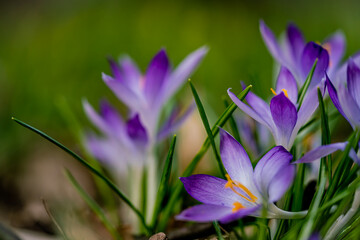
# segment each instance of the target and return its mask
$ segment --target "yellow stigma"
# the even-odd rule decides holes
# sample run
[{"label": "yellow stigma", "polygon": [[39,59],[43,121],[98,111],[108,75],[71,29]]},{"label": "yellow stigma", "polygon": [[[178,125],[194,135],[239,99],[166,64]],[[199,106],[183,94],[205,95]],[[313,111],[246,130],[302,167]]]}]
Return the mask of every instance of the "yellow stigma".
[{"label": "yellow stigma", "polygon": [[232,212],[235,212],[241,209],[242,209],[246,208],[239,202],[234,202],[233,204],[234,206],[232,210]]},{"label": "yellow stigma", "polygon": [[[286,89],[281,89],[284,93],[287,98],[289,98],[288,93]],[[277,93],[273,90],[275,89],[270,88],[271,91],[276,97]]]},{"label": "yellow stigma", "polygon": [[[238,195],[250,202],[254,203],[255,201],[256,203],[257,197],[253,194],[252,194],[248,188],[247,188],[242,184],[236,181],[233,181],[228,174],[226,174],[227,182],[225,185],[225,188],[229,188]],[[239,188],[245,192],[249,197],[246,196],[240,193],[235,189],[236,187]],[[236,204],[235,202],[234,204]]]}]

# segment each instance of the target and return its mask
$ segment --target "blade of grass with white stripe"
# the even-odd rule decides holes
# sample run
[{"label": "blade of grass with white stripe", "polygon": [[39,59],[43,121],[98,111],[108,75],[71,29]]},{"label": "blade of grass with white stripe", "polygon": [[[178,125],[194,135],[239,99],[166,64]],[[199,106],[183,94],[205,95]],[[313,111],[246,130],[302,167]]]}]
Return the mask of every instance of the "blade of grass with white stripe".
[{"label": "blade of grass with white stripe", "polygon": [[172,166],[174,151],[176,143],[176,135],[174,135],[170,145],[170,148],[168,152],[164,167],[161,178],[156,200],[154,212],[150,227],[155,230],[157,223],[158,217],[161,211],[161,207],[163,203],[166,193],[168,192],[169,186],[168,186],[170,178]]},{"label": "blade of grass with white stripe", "polygon": [[210,126],[207,118],[206,113],[199,96],[195,88],[190,79],[189,78],[188,82],[195,100],[199,113],[206,131],[216,159],[219,169],[223,177],[225,177],[225,170],[222,164],[221,158],[219,153],[216,147],[214,137],[210,128]]},{"label": "blade of grass with white stripe", "polygon": [[99,171],[78,155],[62,144],[56,140],[52,138],[43,132],[35,128],[24,122],[13,117],[12,119],[17,123],[39,135],[55,145],[66,152],[92,172],[105,182],[110,189],[112,189],[120,198],[121,199],[130,207],[139,218],[141,222],[146,229],[149,234],[152,230],[148,227],[142,214],[132,203],[128,198],[111,180],[101,173]]},{"label": "blade of grass with white stripe", "polygon": [[81,197],[87,204],[96,215],[98,218],[110,233],[113,237],[114,239],[118,240],[122,239],[116,229],[109,220],[106,216],[101,207],[96,203],[94,199],[92,199],[89,195],[80,185],[74,177],[69,170],[65,169],[65,174],[68,179],[72,185],[76,190]]},{"label": "blade of grass with white stripe", "polygon": [[[175,205],[183,192],[183,186],[181,182],[177,181],[168,203],[165,208],[162,215],[161,221],[158,228],[160,232],[164,230],[169,219],[172,214]],[[202,146],[185,170],[182,175],[183,177],[187,177],[191,175],[195,168],[206,152],[210,145],[210,141],[208,137],[207,137],[204,142]],[[219,118],[215,123],[211,130],[214,138],[219,132],[219,126],[222,127],[227,121],[233,113],[237,108],[236,103],[231,103],[228,108],[226,108]],[[241,100],[245,99],[246,96],[251,89],[252,85],[247,86],[239,95],[238,93],[238,98]]]}]

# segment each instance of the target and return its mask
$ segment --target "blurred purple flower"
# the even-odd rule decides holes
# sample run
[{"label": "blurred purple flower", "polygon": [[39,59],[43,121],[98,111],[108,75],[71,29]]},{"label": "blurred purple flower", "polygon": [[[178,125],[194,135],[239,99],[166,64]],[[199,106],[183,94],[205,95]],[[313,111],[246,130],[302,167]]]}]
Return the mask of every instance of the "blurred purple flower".
[{"label": "blurred purple flower", "polygon": [[227,180],[207,175],[196,175],[179,178],[183,183],[186,191],[193,197],[204,204],[198,205],[187,209],[177,216],[176,219],[181,220],[203,222],[218,220],[223,223],[226,223],[248,215],[257,216],[262,216],[261,207],[267,207],[267,218],[292,218],[305,216],[307,212],[287,212],[278,208],[274,203],[279,200],[291,185],[295,174],[295,166],[290,163],[292,156],[287,150],[280,146],[274,147],[260,159],[254,170],[247,154],[241,145],[228,133],[224,130],[220,128],[220,152],[223,164],[227,172]]},{"label": "blurred purple flower", "polygon": [[286,31],[285,38],[282,44],[278,42],[270,28],[262,21],[260,21],[260,31],[264,41],[268,49],[276,61],[281,65],[286,67],[294,74],[296,79],[301,86],[304,82],[315,60],[318,59],[318,61],[310,87],[311,88],[319,84],[324,77],[324,72],[327,72],[331,78],[338,69],[339,64],[344,53],[345,47],[345,38],[342,32],[338,31],[327,38],[321,45],[314,42],[310,42],[306,43],[302,33],[294,24],[289,24]]},{"label": "blurred purple flower", "polygon": [[103,73],[103,80],[121,101],[127,105],[131,111],[138,113],[141,121],[147,130],[151,141],[156,140],[157,128],[161,111],[171,96],[173,96],[197,67],[207,52],[207,47],[202,47],[187,56],[179,66],[173,71],[166,53],[164,49],[160,50],[151,61],[145,74],[143,76],[133,61],[128,57],[122,58],[118,65],[115,61],[110,61],[111,68],[113,73],[113,78]]},{"label": "blurred purple flower", "polygon": [[88,134],[85,140],[85,144],[89,152],[98,159],[110,165],[115,166],[121,171],[126,170],[126,165],[129,164],[133,165],[140,164],[140,165],[144,163],[144,156],[147,150],[149,141],[147,132],[141,122],[138,114],[133,115],[128,121],[125,121],[111,105],[106,101],[102,101],[100,105],[100,113],[99,115],[85,99],[83,103],[85,111],[90,121],[102,132],[102,136],[98,136],[93,133]]}]

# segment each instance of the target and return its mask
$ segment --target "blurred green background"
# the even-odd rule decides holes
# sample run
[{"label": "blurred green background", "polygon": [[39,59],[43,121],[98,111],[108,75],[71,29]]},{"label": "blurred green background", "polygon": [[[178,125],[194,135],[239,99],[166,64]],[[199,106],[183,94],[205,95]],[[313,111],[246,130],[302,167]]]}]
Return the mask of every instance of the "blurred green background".
[{"label": "blurred green background", "polygon": [[[339,28],[344,32],[347,40],[346,56],[353,54],[360,46],[359,15],[360,2],[356,0],[350,1],[215,1],[196,0],[178,1],[136,1],[90,0],[56,1],[52,0],[22,1],[0,1],[0,163],[0,180],[4,186],[4,176],[15,176],[24,158],[36,148],[41,139],[11,121],[11,116],[15,116],[43,130],[58,139],[72,146],[75,142],[68,130],[57,105],[58,99],[66,99],[79,119],[88,127],[81,105],[81,99],[85,97],[95,105],[103,96],[116,102],[114,96],[101,80],[101,72],[109,73],[109,67],[105,57],[112,56],[116,58],[125,53],[129,54],[144,72],[152,57],[161,47],[165,47],[175,67],[188,53],[203,45],[209,46],[210,50],[197,72],[191,78],[201,93],[203,101],[208,103],[219,114],[223,106],[221,97],[226,94],[226,89],[231,87],[236,91],[240,90],[239,80],[255,85],[252,90],[264,96],[269,95],[273,77],[273,61],[262,40],[259,31],[259,19],[264,19],[277,36],[281,34],[289,21],[293,21],[302,29],[307,40],[321,40]],[[188,95],[188,89],[184,88],[181,93]]]}]

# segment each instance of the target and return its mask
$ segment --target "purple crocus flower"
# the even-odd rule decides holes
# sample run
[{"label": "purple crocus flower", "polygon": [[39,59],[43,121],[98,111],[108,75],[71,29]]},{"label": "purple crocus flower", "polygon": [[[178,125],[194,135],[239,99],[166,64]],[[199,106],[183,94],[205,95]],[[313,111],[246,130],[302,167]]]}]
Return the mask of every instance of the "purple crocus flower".
[{"label": "purple crocus flower", "polygon": [[102,136],[98,136],[94,134],[89,134],[85,141],[85,144],[90,153],[98,159],[110,165],[115,167],[118,172],[116,173],[122,172],[127,170],[127,164],[140,166],[144,164],[144,156],[146,153],[149,141],[147,132],[140,120],[139,115],[135,114],[126,121],[122,118],[114,108],[106,101],[102,101],[100,105],[100,113],[99,115],[85,99],[83,103],[85,111],[90,121],[102,132]]},{"label": "purple crocus flower", "polygon": [[329,79],[327,79],[326,83],[330,98],[340,113],[344,116],[354,129],[360,129],[360,67],[354,62],[352,58],[350,58],[347,64],[347,78],[346,76],[347,84],[346,88],[345,83],[340,83],[337,90]]},{"label": "purple crocus flower", "polygon": [[333,34],[329,37],[321,44],[310,42],[306,43],[302,33],[294,24],[289,24],[286,31],[285,38],[282,44],[278,42],[270,28],[262,21],[260,21],[260,32],[267,47],[274,58],[279,64],[289,69],[294,75],[299,84],[303,84],[316,58],[319,59],[315,70],[310,88],[318,85],[324,76],[324,72],[327,71],[331,78],[335,73],[345,50],[345,39],[343,34],[339,31]]},{"label": "purple crocus flower", "polygon": [[267,218],[289,218],[304,217],[307,212],[287,212],[278,208],[274,203],[279,200],[291,185],[293,181],[295,173],[295,166],[290,163],[292,156],[286,149],[281,146],[274,147],[261,158],[254,169],[247,154],[241,145],[228,133],[224,130],[220,128],[220,152],[223,164],[227,172],[227,180],[207,175],[200,174],[186,177],[179,178],[183,183],[186,190],[192,197],[203,203],[185,210],[175,218],[181,220],[203,222],[218,220],[223,223],[226,223],[249,215],[254,216],[262,216],[262,207],[267,207]]},{"label": "purple crocus flower", "polygon": [[132,111],[138,113],[142,122],[147,130],[152,143],[157,137],[157,128],[162,108],[168,101],[184,83],[185,81],[197,67],[209,49],[203,47],[188,55],[179,66],[173,71],[170,62],[164,49],[160,50],[151,61],[145,74],[146,75],[142,75],[133,61],[129,57],[125,57],[120,60],[120,65],[111,60],[111,67],[113,74],[113,78],[103,73],[103,80],[121,101],[125,103]]},{"label": "purple crocus flower", "polygon": [[255,120],[264,125],[270,130],[275,140],[276,145],[280,145],[289,150],[292,146],[300,128],[307,122],[318,106],[317,88],[310,89],[306,95],[302,104],[299,110],[297,110],[297,99],[298,93],[296,81],[291,72],[284,67],[282,67],[279,74],[274,94],[276,94],[271,100],[269,105],[263,100],[256,95],[250,92],[246,97],[247,105],[238,99],[229,89],[228,93],[233,102],[243,111]]}]

